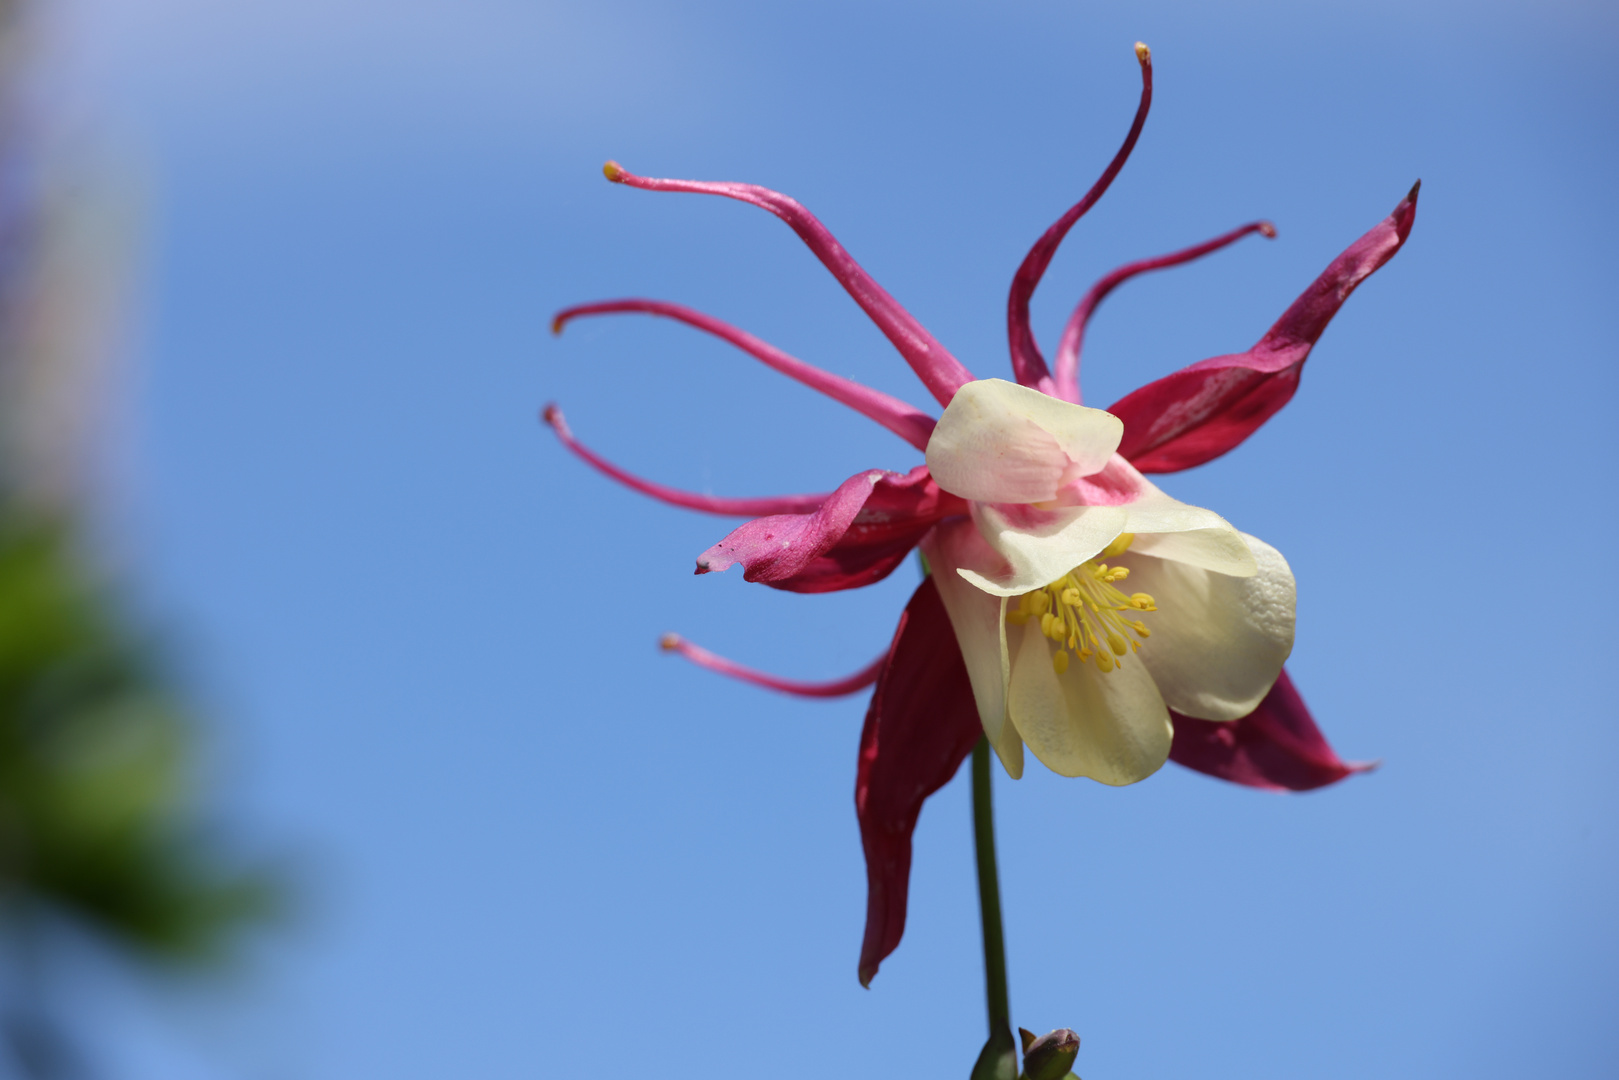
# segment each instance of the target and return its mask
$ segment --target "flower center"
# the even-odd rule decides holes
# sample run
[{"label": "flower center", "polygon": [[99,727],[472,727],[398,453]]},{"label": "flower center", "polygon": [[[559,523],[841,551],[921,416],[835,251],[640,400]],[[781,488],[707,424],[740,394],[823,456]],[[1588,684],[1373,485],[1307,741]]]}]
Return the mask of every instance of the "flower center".
[{"label": "flower center", "polygon": [[1111,672],[1129,651],[1139,651],[1142,644],[1129,634],[1145,640],[1151,633],[1143,621],[1125,619],[1121,613],[1157,611],[1153,597],[1145,593],[1126,594],[1113,584],[1127,579],[1130,569],[1101,561],[1124,553],[1133,542],[1134,534],[1123,533],[1093,559],[1078,566],[1054,582],[1018,597],[1018,607],[1008,610],[1007,622],[1020,626],[1037,617],[1043,634],[1059,646],[1052,659],[1057,674],[1065,673],[1070,663],[1070,650],[1081,664],[1093,660],[1101,672]]}]

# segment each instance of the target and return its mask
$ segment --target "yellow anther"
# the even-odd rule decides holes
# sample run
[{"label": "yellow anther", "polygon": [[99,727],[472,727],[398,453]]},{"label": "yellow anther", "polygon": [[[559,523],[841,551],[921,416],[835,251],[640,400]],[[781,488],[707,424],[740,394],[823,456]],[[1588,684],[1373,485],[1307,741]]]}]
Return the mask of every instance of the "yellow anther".
[{"label": "yellow anther", "polygon": [[1134,533],[1121,533],[1105,548],[1095,557],[1096,561],[1112,558],[1123,553],[1129,549],[1134,539]]},{"label": "yellow anther", "polygon": [[1054,643],[1053,666],[1059,674],[1068,670],[1075,658],[1081,665],[1094,659],[1098,669],[1108,673],[1120,665],[1118,659],[1142,648],[1139,642],[1127,635],[1132,633],[1145,640],[1151,633],[1144,622],[1125,618],[1123,612],[1157,611],[1153,596],[1142,592],[1127,596],[1112,583],[1128,578],[1129,568],[1100,562],[1102,556],[1122,554],[1133,543],[1134,535],[1122,533],[1097,559],[1083,563],[1050,584],[1020,596],[1017,605],[1008,611],[1006,618],[1012,625],[1024,625],[1037,616],[1042,635]]}]

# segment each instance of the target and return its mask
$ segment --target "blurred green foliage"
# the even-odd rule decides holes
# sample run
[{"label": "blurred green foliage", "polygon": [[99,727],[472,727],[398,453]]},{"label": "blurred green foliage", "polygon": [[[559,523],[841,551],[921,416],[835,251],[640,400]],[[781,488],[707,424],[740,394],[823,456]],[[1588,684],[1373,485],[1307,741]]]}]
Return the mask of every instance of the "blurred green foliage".
[{"label": "blurred green foliage", "polygon": [[215,844],[188,820],[188,787],[194,731],[147,645],[117,617],[110,597],[90,580],[61,525],[0,515],[0,898],[63,913],[143,958],[181,964],[218,959],[233,930],[269,912],[275,895],[269,877],[259,871],[232,869]]}]

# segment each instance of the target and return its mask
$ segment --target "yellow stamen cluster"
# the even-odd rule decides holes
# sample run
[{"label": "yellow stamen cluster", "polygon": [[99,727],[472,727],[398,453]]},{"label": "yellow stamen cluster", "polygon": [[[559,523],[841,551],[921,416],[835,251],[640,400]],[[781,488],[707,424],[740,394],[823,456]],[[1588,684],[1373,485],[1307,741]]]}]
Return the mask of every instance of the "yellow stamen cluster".
[{"label": "yellow stamen cluster", "polygon": [[1124,553],[1134,540],[1133,534],[1124,533],[1096,556],[1048,585],[1018,597],[1018,605],[1008,611],[1007,622],[1020,625],[1037,618],[1043,634],[1060,646],[1053,656],[1053,666],[1060,676],[1070,665],[1070,650],[1080,663],[1094,660],[1099,671],[1111,672],[1129,651],[1139,651],[1141,644],[1129,632],[1144,640],[1151,634],[1143,621],[1125,619],[1120,613],[1157,611],[1153,597],[1145,593],[1126,594],[1114,585],[1129,576],[1128,567],[1108,565],[1104,560]]}]

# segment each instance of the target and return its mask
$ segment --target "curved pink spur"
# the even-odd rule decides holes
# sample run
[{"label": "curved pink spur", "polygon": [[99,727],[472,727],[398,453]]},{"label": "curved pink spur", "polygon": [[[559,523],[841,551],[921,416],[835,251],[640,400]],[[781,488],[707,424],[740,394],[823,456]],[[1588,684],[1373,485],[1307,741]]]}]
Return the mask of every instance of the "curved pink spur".
[{"label": "curved pink spur", "polygon": [[1247,235],[1257,232],[1269,238],[1276,237],[1276,229],[1267,221],[1259,221],[1242,226],[1203,243],[1177,252],[1129,263],[1114,270],[1094,284],[1076,306],[1064,328],[1055,359],[1054,382],[1056,396],[1077,404],[1083,403],[1077,376],[1084,334],[1090,320],[1103,299],[1124,282],[1143,273],[1181,265],[1223,248]]},{"label": "curved pink spur", "polygon": [[846,405],[898,435],[918,449],[925,450],[936,420],[907,403],[843,377],[819,369],[732,325],[682,305],[646,299],[624,299],[572,306],[558,313],[552,323],[553,332],[560,334],[565,325],[574,318],[616,313],[642,313],[676,320],[725,340],[774,369]]},{"label": "curved pink spur", "polygon": [[640,177],[611,161],[602,169],[609,181],[647,190],[712,194],[739,200],[769,211],[791,227],[899,351],[941,405],[947,405],[957,388],[975,378],[965,367],[863,269],[823,225],[796,200],[761,186],[730,182],[711,182]]},{"label": "curved pink spur", "polygon": [[660,638],[660,648],[678,653],[698,666],[741,681],[795,696],[818,698],[840,697],[859,692],[875,683],[888,659],[887,652],[865,668],[851,675],[838,679],[818,682],[787,679],[744,666],[692,643],[677,634],[669,633]]},{"label": "curved pink spur", "polygon": [[1123,143],[1108,166],[1086,194],[1043,233],[1025,257],[1015,274],[1009,291],[1007,323],[1012,370],[1017,383],[1053,393],[1052,378],[1030,328],[1029,304],[1033,294],[1061,243],[1071,228],[1105,193],[1124,166],[1140,137],[1152,100],[1152,67],[1150,49],[1138,42],[1136,52],[1141,71],[1142,89],[1135,117]]},{"label": "curved pink spur", "polygon": [[579,442],[572,433],[561,410],[554,402],[544,407],[541,416],[567,449],[603,474],[640,493],[667,504],[722,516],[750,517],[760,515],[812,513],[827,501],[829,493],[748,498],[713,496],[690,492],[643,479],[606,460]]}]

